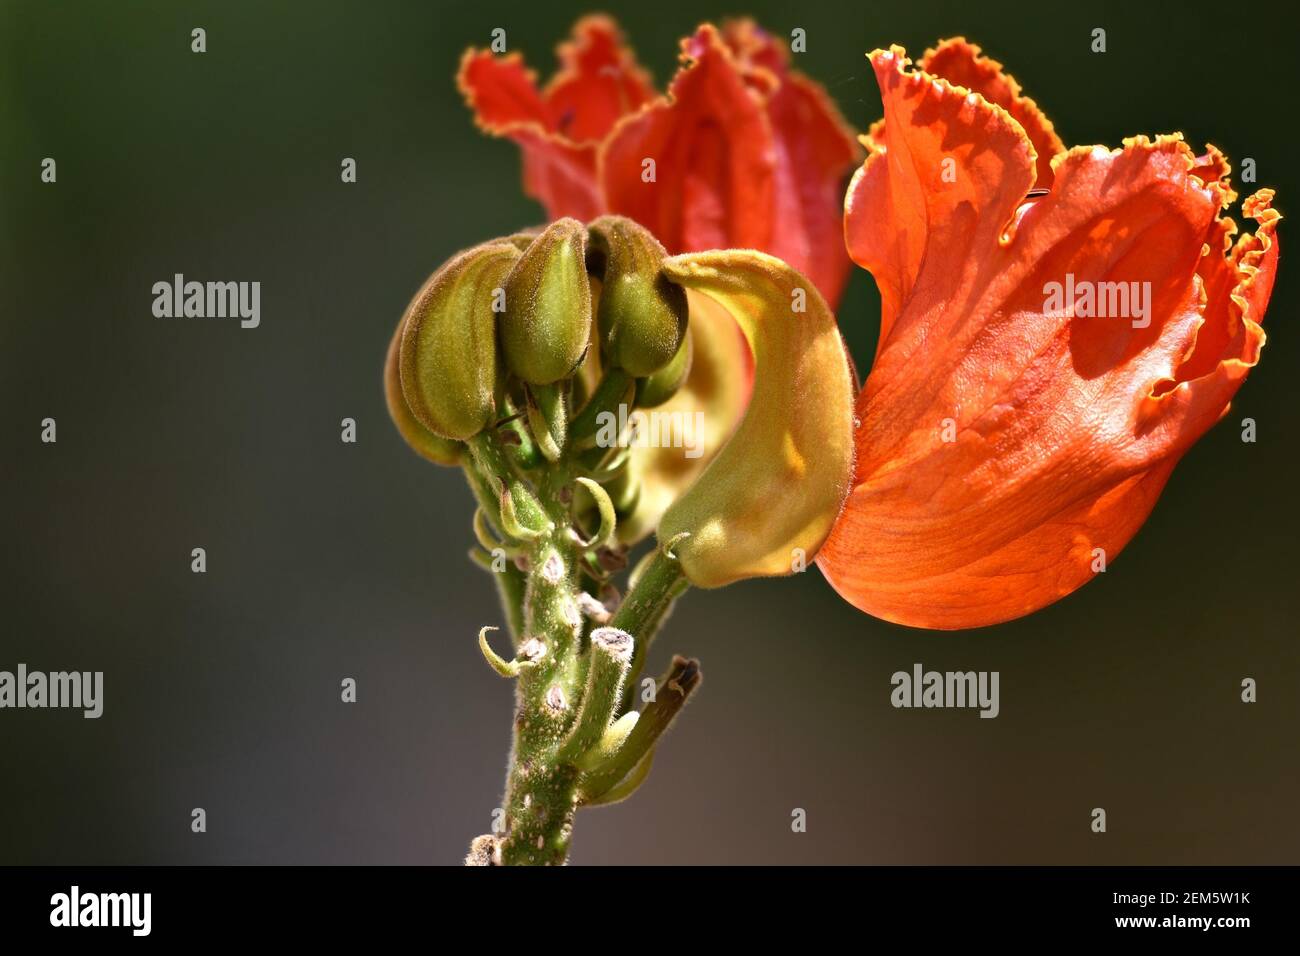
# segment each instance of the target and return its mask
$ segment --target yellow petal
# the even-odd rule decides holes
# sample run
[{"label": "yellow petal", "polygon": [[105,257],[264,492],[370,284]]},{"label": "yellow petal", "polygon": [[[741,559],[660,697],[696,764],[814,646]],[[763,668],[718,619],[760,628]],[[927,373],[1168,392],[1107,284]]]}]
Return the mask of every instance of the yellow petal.
[{"label": "yellow petal", "polygon": [[698,587],[719,587],[744,578],[787,574],[809,561],[827,537],[849,490],[853,461],[853,382],[849,361],[833,315],[812,283],[779,259],[748,249],[687,254],[666,260],[664,270],[671,280],[711,299],[733,316],[748,340],[754,363],[753,393],[744,417],[733,435],[688,491],[667,509],[657,529],[661,543],[687,532],[691,536],[674,546],[686,577]]},{"label": "yellow petal", "polygon": [[644,538],[653,530],[668,507],[694,483],[734,431],[744,413],[750,397],[751,362],[746,341],[735,320],[722,305],[702,293],[688,290],[689,319],[686,333],[691,337],[692,364],[685,382],[670,399],[649,411],[670,415],[693,415],[698,411],[704,412],[705,428],[700,437],[699,457],[687,457],[681,447],[634,447],[628,467],[640,493],[634,512],[621,518],[616,536],[629,546]]}]

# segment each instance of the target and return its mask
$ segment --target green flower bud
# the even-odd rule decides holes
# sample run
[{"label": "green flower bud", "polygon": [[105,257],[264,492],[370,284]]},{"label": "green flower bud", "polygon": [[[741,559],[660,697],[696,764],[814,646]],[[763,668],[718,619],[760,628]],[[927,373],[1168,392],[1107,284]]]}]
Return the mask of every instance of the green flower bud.
[{"label": "green flower bud", "polygon": [[674,396],[686,380],[691,370],[693,355],[692,337],[688,335],[683,338],[677,353],[669,363],[646,378],[638,379],[636,389],[636,404],[641,407],[650,408],[662,405]]},{"label": "green flower bud", "polygon": [[639,378],[649,376],[670,364],[679,353],[685,333],[688,309],[685,291],[662,275],[660,267],[667,255],[666,250],[651,233],[630,219],[617,216],[603,216],[590,223],[593,272],[601,277],[603,285],[596,318],[602,352],[608,362]]},{"label": "green flower bud", "polygon": [[426,428],[445,438],[465,440],[485,429],[496,417],[497,369],[495,325],[506,278],[519,253],[514,245],[493,241],[462,252],[443,265],[420,290],[406,310],[399,359],[401,386],[409,410]]},{"label": "green flower bud", "polygon": [[587,347],[591,326],[591,293],[585,265],[586,231],[578,221],[567,218],[556,221],[535,239],[514,265],[505,283],[506,306],[500,322],[501,343],[507,365],[514,374],[531,385],[546,385],[568,377],[577,367]]},{"label": "green flower bud", "polygon": [[399,361],[400,345],[405,324],[403,319],[398,325],[387,352],[384,373],[384,385],[386,404],[390,415],[399,432],[409,445],[421,456],[437,464],[450,466],[460,464],[466,447],[459,442],[441,437],[430,431],[413,416],[407,404],[401,388]]}]

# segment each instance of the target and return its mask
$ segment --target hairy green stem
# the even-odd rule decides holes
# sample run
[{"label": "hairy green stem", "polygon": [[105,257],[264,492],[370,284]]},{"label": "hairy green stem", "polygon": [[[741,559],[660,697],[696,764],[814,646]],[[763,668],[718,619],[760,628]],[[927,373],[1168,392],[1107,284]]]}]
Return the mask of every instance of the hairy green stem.
[{"label": "hairy green stem", "polygon": [[678,562],[661,547],[655,551],[637,579],[636,585],[627,595],[610,622],[610,626],[626,631],[634,637],[633,658],[623,691],[625,708],[629,706],[649,648],[659,627],[676,599],[689,586]]},{"label": "hairy green stem", "polygon": [[[496,660],[497,672],[516,675],[516,713],[505,797],[503,828],[491,843],[491,858],[504,864],[561,864],[567,860],[575,811],[584,800],[600,798],[642,767],[641,762],[686,696],[673,690],[663,704],[647,708],[648,724],[634,740],[640,754],[625,749],[613,725],[629,707],[632,689],[654,632],[686,584],[678,562],[666,548],[652,554],[608,626],[588,634],[578,599],[583,580],[582,557],[590,542],[573,532],[571,511],[575,464],[563,460],[536,476],[532,484],[521,475],[521,464],[497,434],[487,430],[469,441],[473,462],[465,469],[484,514],[524,562],[525,574],[512,562],[497,576],[503,604],[516,636],[516,661]],[[621,400],[633,382],[623,373],[609,373],[583,415],[600,401]],[[612,507],[603,509],[599,537],[606,538],[614,531]],[[635,732],[636,715],[628,715],[619,728]],[[599,764],[583,763],[583,758],[599,757]],[[590,771],[600,787],[592,789]]]},{"label": "hairy green stem", "polygon": [[582,623],[574,595],[574,564],[571,551],[559,534],[542,538],[531,554],[532,567],[525,596],[527,642],[532,654],[530,665],[519,672],[513,746],[505,800],[505,831],[498,846],[503,864],[558,864],[566,860],[577,798],[577,768],[555,758],[573,724],[585,676],[579,652]]},{"label": "hairy green stem", "polygon": [[[636,638],[651,631],[685,583],[677,561],[659,552],[652,558],[608,628],[597,629],[587,647],[582,646],[583,625],[576,598],[576,549],[557,513],[551,515],[558,530],[542,538],[533,549],[525,601],[527,645],[534,658],[519,670],[515,732],[505,803],[505,830],[498,847],[503,864],[560,864],[567,858],[575,810],[587,792],[578,763],[625,704],[625,689],[635,657],[646,640]],[[638,746],[650,746],[678,708],[673,707],[662,721],[650,710],[650,721],[638,738]],[[601,632],[618,630],[632,636],[630,650],[613,649]],[[615,773],[614,785],[633,768],[602,768],[601,781]],[[685,696],[673,691],[659,708]],[[543,497],[549,506],[560,507],[558,498]]]}]

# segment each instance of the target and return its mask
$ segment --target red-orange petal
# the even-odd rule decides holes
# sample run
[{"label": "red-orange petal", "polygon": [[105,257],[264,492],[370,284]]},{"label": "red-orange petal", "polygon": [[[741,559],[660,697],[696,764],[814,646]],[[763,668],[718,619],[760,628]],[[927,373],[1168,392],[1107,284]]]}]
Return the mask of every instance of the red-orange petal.
[{"label": "red-orange petal", "polygon": [[854,133],[822,86],[789,67],[791,58],[786,44],[747,17],[725,21],[721,34],[751,88],[765,100],[773,134],[776,162],[773,218],[776,223],[767,252],[785,260],[810,277],[833,308],[838,303],[851,266],[843,242],[842,201],[845,178],[862,156]]},{"label": "red-orange petal", "polygon": [[1236,195],[1230,186],[1231,165],[1221,151],[1211,144],[1207,144],[1206,153],[1196,158],[1192,173],[1208,186],[1217,186],[1223,195],[1223,204],[1227,205],[1235,201]]},{"label": "red-orange petal", "polygon": [[458,88],[475,114],[475,121],[485,131],[496,135],[501,129],[518,124],[534,124],[547,132],[553,129],[551,113],[537,87],[535,73],[527,68],[519,52],[499,57],[486,50],[469,49],[463,54],[457,77]]},{"label": "red-orange petal", "polygon": [[882,296],[881,344],[886,340],[904,300],[910,295],[923,259],[955,279],[964,265],[966,249],[994,246],[1015,209],[1035,181],[1035,151],[1020,126],[1002,109],[920,72],[905,72],[905,51],[898,46],[871,54],[885,109],[884,123],[872,128],[872,152],[851,181],[845,202],[845,237],[851,259],[874,275]]},{"label": "red-orange petal", "polygon": [[514,140],[523,149],[525,190],[544,205],[551,219],[567,216],[586,220],[609,211],[628,216],[649,227],[673,254],[721,248],[754,248],[780,257],[812,279],[834,307],[850,270],[842,240],[841,191],[844,177],[861,156],[853,135],[822,87],[789,68],[787,49],[750,20],[729,21],[721,33],[708,23],[682,42],[682,66],[665,97],[657,97],[612,20],[600,15],[583,18],[574,27],[572,39],[558,48],[561,69],[540,93],[518,54],[501,57],[471,49],[463,59],[458,84],[484,132]]},{"label": "red-orange petal", "polygon": [[1037,152],[1036,187],[1049,188],[1053,180],[1051,160],[1066,149],[1050,121],[1032,99],[1024,95],[1020,85],[999,62],[983,55],[979,46],[969,43],[963,36],[944,40],[924,54],[918,66],[924,72],[981,95],[984,99],[1005,109],[1025,132]]},{"label": "red-orange petal", "polygon": [[1213,373],[1225,356],[1234,355],[1253,364],[1258,348],[1263,343],[1263,333],[1258,327],[1262,321],[1271,293],[1279,250],[1275,233],[1280,216],[1271,206],[1273,191],[1265,188],[1243,202],[1243,213],[1259,223],[1256,232],[1243,234],[1234,245],[1231,239],[1237,228],[1232,219],[1222,219],[1209,241],[1198,269],[1205,289],[1205,320],[1198,333],[1194,351],[1178,369],[1175,382],[1191,381]]},{"label": "red-orange petal", "polygon": [[[1180,455],[1218,419],[1259,353],[1259,325],[1278,256],[1269,194],[1247,202],[1261,228],[1228,259],[1221,254],[1227,229],[1218,220],[1224,188],[1203,178],[1192,152],[1176,137],[1129,139],[1122,149],[1079,148],[1056,159],[1052,192],[1040,199],[1023,201],[1035,178],[1035,154],[1022,127],[1007,111],[939,79],[905,70],[901,50],[872,54],[887,114],[880,141],[851,188],[846,227],[855,259],[872,269],[883,291],[889,323],[859,404],[855,488],[818,562],[836,589],[859,608],[891,621],[931,628],[975,627],[1010,619],[1042,607],[1092,579],[1097,560],[1111,561],[1145,520]],[[1150,283],[1146,326],[1124,317],[1088,318],[1045,310],[1048,283],[1067,281],[1077,283]],[[1210,283],[1220,265],[1202,255],[1216,241],[1215,252],[1232,274],[1226,301],[1242,303],[1241,334],[1228,338],[1205,374],[1186,377],[1198,355],[1198,332],[1233,315]],[[942,178],[943,159],[957,163],[953,182]]]},{"label": "red-orange petal", "polygon": [[723,40],[744,69],[751,72],[765,70],[776,80],[788,73],[789,55],[786,47],[751,18],[741,17],[724,21],[721,32]]},{"label": "red-orange petal", "polygon": [[634,54],[625,45],[621,31],[612,19],[603,15],[592,15],[580,19],[573,28],[573,39],[558,46],[557,55],[562,68],[547,85],[544,95],[557,131],[575,143],[599,143],[621,117],[636,111],[656,95],[649,76],[637,63]]},{"label": "red-orange petal", "polygon": [[774,221],[780,225],[773,230],[770,252],[795,266],[811,278],[834,309],[838,302],[851,267],[843,240],[842,201],[845,177],[862,156],[851,130],[821,86],[797,73],[788,73],[768,99],[768,112],[773,131],[777,159]]},{"label": "red-orange petal", "polygon": [[491,52],[471,49],[463,55],[457,78],[458,88],[475,114],[475,122],[485,133],[515,141],[523,151],[525,192],[542,203],[550,220],[570,216],[583,220],[593,218],[603,211],[595,176],[596,145],[575,143],[558,132],[553,111],[537,90],[534,73],[526,69],[518,53],[496,58]]},{"label": "red-orange petal", "polygon": [[618,123],[600,154],[600,175],[609,211],[631,217],[651,230],[672,253],[720,248],[767,248],[771,236],[775,159],[772,130],[761,97],[749,88],[732,55],[713,26],[707,24],[682,42],[682,66],[671,84],[668,98],[656,101]]},{"label": "red-orange petal", "polygon": [[596,146],[574,146],[551,136],[541,135],[530,129],[517,129],[508,134],[523,149],[523,176],[525,193],[541,202],[550,221],[566,217],[589,222],[606,211],[595,180]]}]

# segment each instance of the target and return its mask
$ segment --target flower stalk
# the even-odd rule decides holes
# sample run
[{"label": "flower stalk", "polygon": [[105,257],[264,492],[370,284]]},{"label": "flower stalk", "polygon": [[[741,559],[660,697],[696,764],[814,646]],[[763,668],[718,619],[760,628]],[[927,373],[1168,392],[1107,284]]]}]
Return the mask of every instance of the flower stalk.
[{"label": "flower stalk", "polygon": [[[471,440],[472,462],[466,467],[471,486],[490,504],[486,490],[497,488],[503,500],[525,503],[530,540],[515,540],[526,574],[512,562],[498,575],[503,604],[517,636],[517,657],[507,662],[489,648],[485,632],[479,635],[485,658],[496,672],[516,680],[516,711],[501,830],[488,853],[471,853],[467,861],[512,864],[560,864],[567,859],[576,809],[585,803],[594,803],[641,765],[653,742],[667,725],[658,706],[649,704],[647,729],[636,736],[637,714],[629,709],[631,680],[644,661],[644,650],[673,602],[686,588],[676,561],[656,550],[609,625],[589,631],[582,607],[600,603],[580,586],[582,555],[591,542],[573,532],[569,509],[573,497],[562,492],[589,479],[570,478],[572,467],[550,470],[534,493],[495,437],[487,431]],[[600,537],[612,535],[612,509],[602,509]],[[512,538],[510,527],[524,518],[503,519],[503,533]]]},{"label": "flower stalk", "polygon": [[[760,573],[781,573],[791,548],[813,549],[841,504],[849,463],[850,379],[840,337],[814,290],[810,314],[790,310],[808,282],[780,261],[749,252],[670,258],[654,236],[632,221],[605,216],[588,226],[563,218],[541,231],[484,243],[457,255],[430,278],[410,306],[389,349],[384,383],[391,415],[405,439],[430,461],[462,466],[475,500],[472,559],[493,574],[513,643],[509,656],[492,647],[493,624],[479,630],[479,649],[493,672],[516,683],[511,755],[495,830],[472,841],[467,864],[561,864],[567,861],[577,809],[624,800],[646,780],[657,744],[700,682],[699,662],[678,656],[659,683],[640,679],[654,636],[690,583],[710,587]],[[625,423],[647,406],[693,422],[715,413],[711,426],[748,448],[656,431],[649,446]],[[623,598],[614,583],[636,545],[654,531],[660,542],[636,565]],[[768,500],[798,477],[808,489],[782,509],[750,508],[755,495]]]}]

